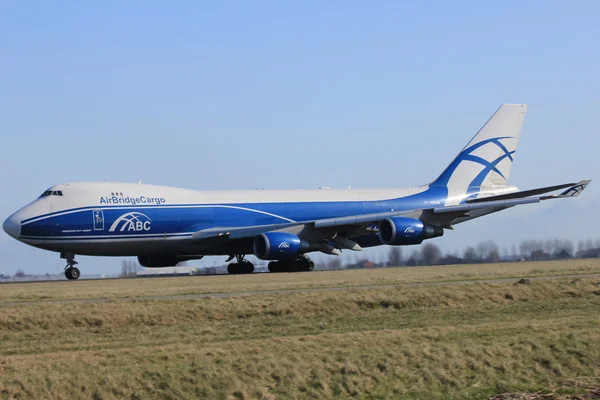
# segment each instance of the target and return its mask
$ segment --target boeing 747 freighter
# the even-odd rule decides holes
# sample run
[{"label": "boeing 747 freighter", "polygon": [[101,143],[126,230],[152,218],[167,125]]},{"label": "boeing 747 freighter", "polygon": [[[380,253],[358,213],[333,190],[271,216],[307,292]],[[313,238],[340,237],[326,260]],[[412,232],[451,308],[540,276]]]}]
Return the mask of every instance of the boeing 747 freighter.
[{"label": "boeing 747 freighter", "polygon": [[[315,264],[305,255],[314,251],[338,256],[341,250],[361,251],[365,247],[384,245],[412,245],[443,235],[445,230],[463,222],[512,207],[551,199],[577,197],[588,186],[589,180],[521,191],[508,181],[527,106],[523,104],[503,104],[436,180],[423,186],[406,189],[361,190],[355,189],[220,191],[199,191],[141,184],[117,183],[73,183],[56,185],[43,192],[41,196],[9,217],[2,227],[12,237],[31,246],[60,253],[60,257],[66,260],[65,275],[67,279],[78,279],[80,275],[75,255],[110,256],[136,256],[141,265],[151,268],[173,266],[180,262],[212,255],[223,255],[236,262],[229,264],[228,271],[232,274],[253,273],[254,265],[244,257],[252,254],[262,260],[271,260],[267,268],[272,272],[310,271]],[[547,193],[562,191],[552,196]]]}]

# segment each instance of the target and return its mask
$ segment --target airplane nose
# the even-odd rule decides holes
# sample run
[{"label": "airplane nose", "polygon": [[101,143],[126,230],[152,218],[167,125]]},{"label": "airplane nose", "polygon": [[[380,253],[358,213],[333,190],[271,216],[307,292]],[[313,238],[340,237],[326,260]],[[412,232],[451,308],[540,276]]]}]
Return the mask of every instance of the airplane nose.
[{"label": "airplane nose", "polygon": [[15,217],[15,213],[8,218],[4,221],[2,228],[6,233],[14,238],[18,238],[20,235],[21,228],[21,224],[19,220]]}]

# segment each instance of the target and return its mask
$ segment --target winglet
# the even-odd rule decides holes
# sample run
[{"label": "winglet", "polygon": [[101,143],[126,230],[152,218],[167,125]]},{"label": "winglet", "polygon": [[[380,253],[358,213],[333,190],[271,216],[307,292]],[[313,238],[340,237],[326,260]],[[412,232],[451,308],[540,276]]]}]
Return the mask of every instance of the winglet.
[{"label": "winglet", "polygon": [[568,188],[564,191],[558,195],[548,196],[542,199],[551,198],[558,198],[575,197],[579,196],[588,185],[591,181],[592,180],[583,180]]}]

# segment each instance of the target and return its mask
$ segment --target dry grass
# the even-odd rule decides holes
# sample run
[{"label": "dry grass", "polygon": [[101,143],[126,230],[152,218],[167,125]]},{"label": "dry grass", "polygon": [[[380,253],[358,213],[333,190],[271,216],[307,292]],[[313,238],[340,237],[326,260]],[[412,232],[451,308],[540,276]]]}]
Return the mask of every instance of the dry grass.
[{"label": "dry grass", "polygon": [[329,287],[346,287],[366,285],[379,285],[424,282],[479,280],[513,277],[529,277],[555,275],[570,275],[600,273],[600,259],[586,259],[562,261],[510,263],[502,264],[484,264],[449,266],[336,271],[287,274],[263,274],[228,276],[202,276],[179,278],[158,278],[70,282],[66,281],[4,285],[0,286],[0,303],[19,301],[28,301],[97,298],[116,298],[149,296],[252,291],[283,289]]},{"label": "dry grass", "polygon": [[[222,299],[187,300],[46,304],[0,307],[0,398],[59,398],[122,399],[162,398],[259,399],[360,398],[479,399],[510,391],[537,391],[578,392],[577,388],[562,386],[563,381],[600,376],[600,278],[535,281],[530,285],[490,284],[387,288],[352,291],[267,295]],[[264,275],[289,282],[327,274]],[[555,264],[550,269],[573,271],[587,266]],[[345,281],[364,284],[354,271],[343,276]],[[150,279],[147,284],[188,281],[184,279]],[[211,290],[232,290],[228,287],[211,286]],[[453,269],[451,277],[462,272]],[[397,269],[396,274],[412,270]],[[89,284],[103,282],[75,282]]]}]

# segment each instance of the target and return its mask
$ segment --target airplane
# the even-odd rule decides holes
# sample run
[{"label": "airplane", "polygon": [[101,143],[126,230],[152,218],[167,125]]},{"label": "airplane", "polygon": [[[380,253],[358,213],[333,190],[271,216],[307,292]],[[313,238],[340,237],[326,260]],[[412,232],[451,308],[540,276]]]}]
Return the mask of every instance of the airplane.
[{"label": "airplane", "polygon": [[230,274],[251,274],[255,267],[245,256],[253,255],[262,260],[269,260],[269,272],[311,271],[315,265],[306,254],[314,251],[337,256],[343,250],[360,251],[364,248],[382,245],[417,245],[428,239],[439,237],[457,224],[516,206],[552,199],[578,197],[591,181],[587,180],[522,191],[508,182],[527,104],[503,104],[439,176],[429,184],[405,189],[353,189],[214,191],[200,191],[133,183],[73,183],[56,185],[43,192],[40,197],[11,215],[3,224],[4,232],[27,245],[59,253],[66,260],[65,277],[74,281],[81,276],[74,255],[107,256],[136,256],[142,266],[150,268],[167,267],[206,256],[228,256],[227,262],[237,259],[227,267]]}]

